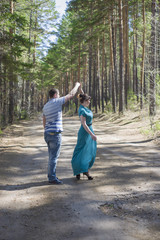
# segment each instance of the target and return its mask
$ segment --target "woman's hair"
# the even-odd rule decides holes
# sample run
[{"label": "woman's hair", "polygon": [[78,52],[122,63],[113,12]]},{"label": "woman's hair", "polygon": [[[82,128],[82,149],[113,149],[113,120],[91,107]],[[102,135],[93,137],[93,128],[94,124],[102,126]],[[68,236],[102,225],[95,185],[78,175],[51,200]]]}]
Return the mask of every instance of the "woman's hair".
[{"label": "woman's hair", "polygon": [[87,94],[79,94],[78,98],[80,99],[80,103],[84,103],[83,102],[88,100],[92,98]]},{"label": "woman's hair", "polygon": [[59,92],[59,90],[54,88],[50,90],[49,93],[49,97],[52,98],[53,98],[54,94],[60,93]]}]

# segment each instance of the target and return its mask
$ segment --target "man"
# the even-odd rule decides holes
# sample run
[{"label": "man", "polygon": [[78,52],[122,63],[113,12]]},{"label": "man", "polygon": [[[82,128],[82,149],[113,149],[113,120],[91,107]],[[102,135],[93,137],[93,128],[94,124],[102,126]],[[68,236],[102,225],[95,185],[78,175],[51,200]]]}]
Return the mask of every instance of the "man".
[{"label": "man", "polygon": [[48,166],[48,179],[50,184],[63,184],[63,182],[59,180],[56,176],[56,166],[58,158],[60,153],[61,141],[61,132],[63,131],[62,122],[62,105],[71,99],[76,93],[81,83],[77,82],[76,82],[75,86],[67,96],[61,97],[59,95],[59,91],[56,89],[52,89],[49,91],[49,95],[50,99],[44,106],[43,111],[43,118],[44,134],[44,138],[48,146],[49,159]]}]

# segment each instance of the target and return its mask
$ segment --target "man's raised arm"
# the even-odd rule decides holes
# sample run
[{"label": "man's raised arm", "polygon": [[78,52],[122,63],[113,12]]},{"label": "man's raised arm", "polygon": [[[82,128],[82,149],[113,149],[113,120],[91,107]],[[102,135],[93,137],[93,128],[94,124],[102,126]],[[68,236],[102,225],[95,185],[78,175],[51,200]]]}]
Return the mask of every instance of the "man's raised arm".
[{"label": "man's raised arm", "polygon": [[66,102],[73,98],[77,92],[79,87],[80,87],[80,83],[78,81],[77,83],[76,81],[75,86],[70,92],[70,93],[65,96],[65,102]]}]

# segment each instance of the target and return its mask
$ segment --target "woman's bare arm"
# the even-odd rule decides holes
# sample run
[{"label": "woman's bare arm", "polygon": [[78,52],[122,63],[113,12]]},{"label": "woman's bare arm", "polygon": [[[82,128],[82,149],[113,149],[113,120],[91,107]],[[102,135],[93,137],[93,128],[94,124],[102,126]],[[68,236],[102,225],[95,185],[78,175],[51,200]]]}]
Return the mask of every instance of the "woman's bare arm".
[{"label": "woman's bare arm", "polygon": [[79,90],[81,94],[84,94],[84,92],[81,86],[81,84]]},{"label": "woman's bare arm", "polygon": [[96,135],[93,133],[92,132],[89,128],[86,123],[86,118],[85,117],[81,115],[80,117],[81,121],[81,122],[84,128],[91,136],[94,141],[98,140],[97,139]]}]

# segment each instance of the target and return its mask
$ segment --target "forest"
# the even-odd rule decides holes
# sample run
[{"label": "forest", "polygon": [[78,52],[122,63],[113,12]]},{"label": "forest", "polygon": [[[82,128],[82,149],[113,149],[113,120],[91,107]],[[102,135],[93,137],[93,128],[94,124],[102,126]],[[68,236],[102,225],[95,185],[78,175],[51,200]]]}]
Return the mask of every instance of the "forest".
[{"label": "forest", "polygon": [[[74,0],[68,1],[66,12],[59,23],[57,23],[58,13],[56,10],[54,0],[1,0],[0,5],[0,122],[0,130],[17,120],[31,117],[34,114],[41,111],[48,98],[48,90],[52,87],[60,88],[60,94],[65,96],[73,87],[75,82],[80,81],[83,89],[92,97],[91,106],[92,110],[96,113],[105,113],[110,112],[123,114],[126,110],[131,108],[134,110],[135,105],[141,110],[146,108],[148,112],[148,116],[156,116],[156,110],[160,104],[160,0]],[[64,110],[74,113],[77,111],[78,99],[76,98],[66,106]],[[47,42],[51,36],[55,38],[47,47]]]}]

